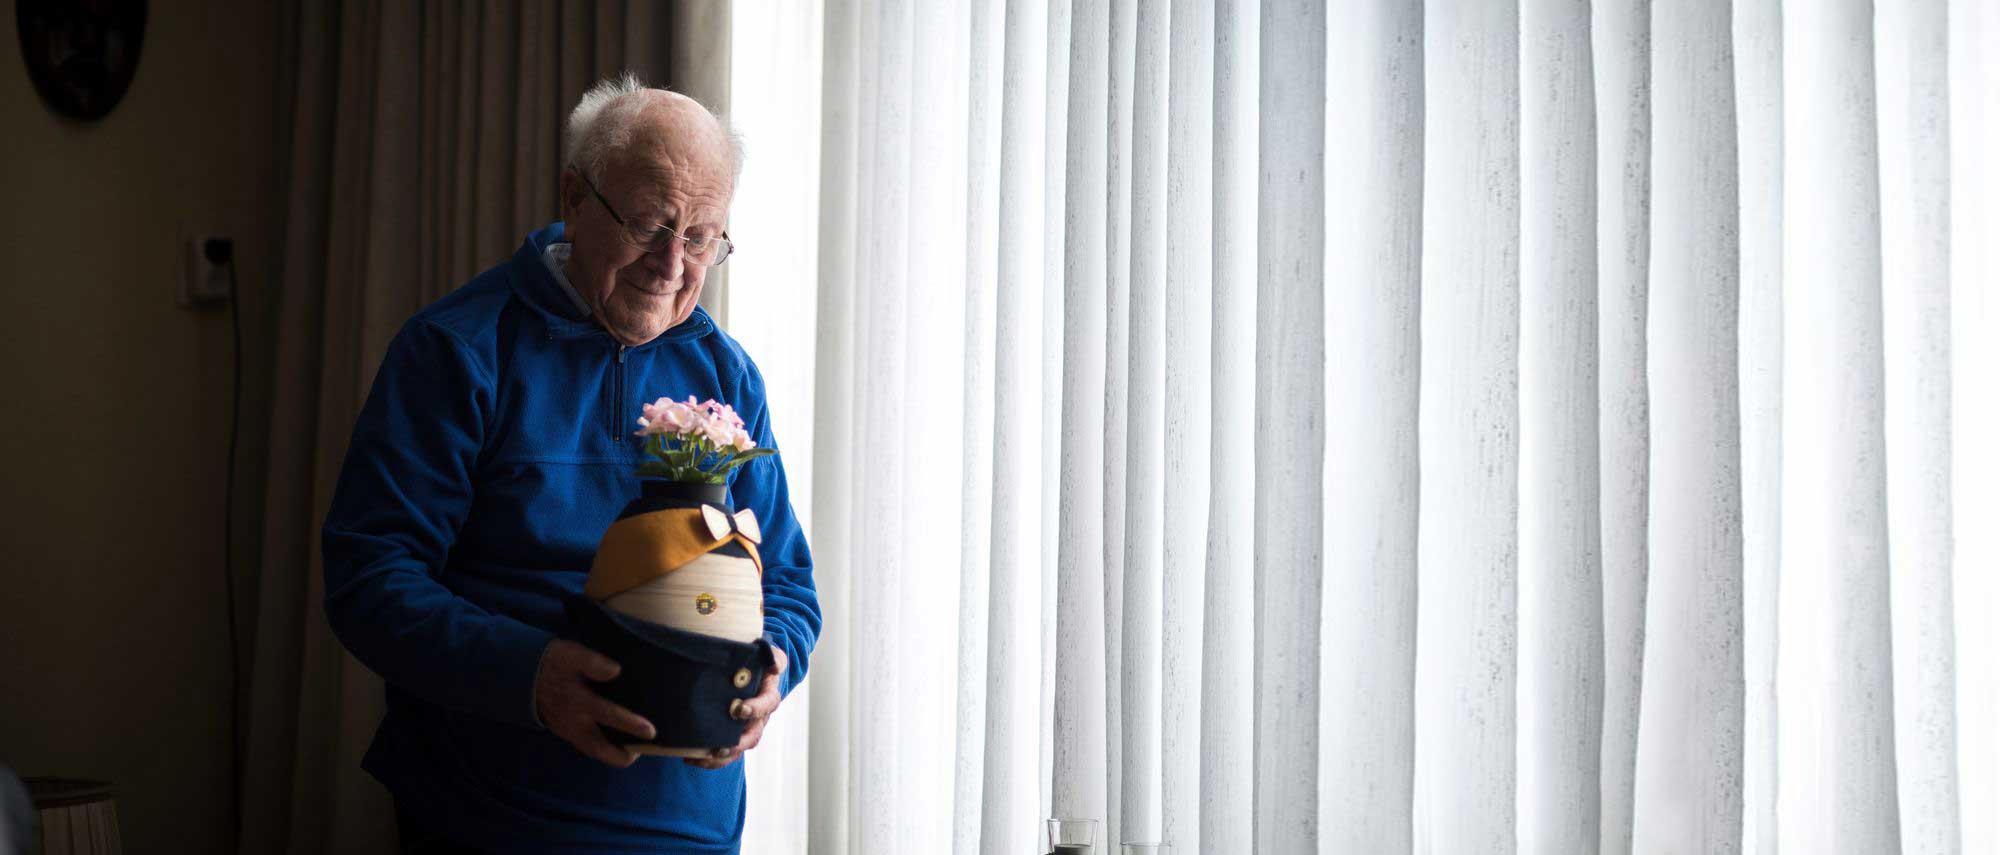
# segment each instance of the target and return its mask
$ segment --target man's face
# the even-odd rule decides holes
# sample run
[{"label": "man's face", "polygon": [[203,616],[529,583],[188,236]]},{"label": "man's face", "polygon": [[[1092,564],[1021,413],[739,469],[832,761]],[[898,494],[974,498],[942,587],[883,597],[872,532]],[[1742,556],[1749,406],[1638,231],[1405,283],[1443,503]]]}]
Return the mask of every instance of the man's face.
[{"label": "man's face", "polygon": [[721,236],[733,188],[726,160],[708,144],[680,145],[673,134],[665,134],[658,143],[641,139],[612,158],[595,188],[627,224],[621,226],[575,170],[566,170],[562,178],[566,236],[573,244],[566,273],[599,322],[623,345],[644,344],[686,319],[693,312],[702,288],[707,267],[687,259],[681,240],[669,240],[661,250],[649,253],[635,247],[627,227],[648,231],[667,225],[689,238]]}]

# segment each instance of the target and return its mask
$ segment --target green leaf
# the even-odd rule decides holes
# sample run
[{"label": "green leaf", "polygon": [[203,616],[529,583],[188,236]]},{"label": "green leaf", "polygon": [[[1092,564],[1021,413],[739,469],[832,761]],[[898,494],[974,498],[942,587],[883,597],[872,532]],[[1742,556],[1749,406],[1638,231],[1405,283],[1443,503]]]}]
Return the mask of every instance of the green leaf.
[{"label": "green leaf", "polygon": [[736,463],[740,464],[771,455],[776,453],[775,449],[764,447],[762,448],[756,448],[744,451],[738,453]]}]

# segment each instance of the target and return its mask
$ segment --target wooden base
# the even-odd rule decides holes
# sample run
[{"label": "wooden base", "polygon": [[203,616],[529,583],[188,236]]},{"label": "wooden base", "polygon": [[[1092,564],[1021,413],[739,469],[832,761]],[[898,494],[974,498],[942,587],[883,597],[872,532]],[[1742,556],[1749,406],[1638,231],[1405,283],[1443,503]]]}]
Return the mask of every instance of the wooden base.
[{"label": "wooden base", "polygon": [[712,748],[692,748],[664,747],[647,744],[634,744],[623,746],[629,750],[642,755],[677,757],[691,759],[713,759]]},{"label": "wooden base", "polygon": [[749,558],[710,551],[667,573],[605,599],[605,605],[621,613],[674,628],[748,644],[762,636],[764,630],[761,581],[757,565]]}]

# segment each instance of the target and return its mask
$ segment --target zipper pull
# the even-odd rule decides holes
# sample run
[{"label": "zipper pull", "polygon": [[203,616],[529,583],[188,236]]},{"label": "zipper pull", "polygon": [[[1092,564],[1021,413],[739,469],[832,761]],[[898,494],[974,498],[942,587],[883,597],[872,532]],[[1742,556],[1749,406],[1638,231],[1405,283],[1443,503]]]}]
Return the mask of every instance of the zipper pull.
[{"label": "zipper pull", "polygon": [[617,362],[622,365],[626,360],[626,356],[627,346],[620,344],[617,354]]}]

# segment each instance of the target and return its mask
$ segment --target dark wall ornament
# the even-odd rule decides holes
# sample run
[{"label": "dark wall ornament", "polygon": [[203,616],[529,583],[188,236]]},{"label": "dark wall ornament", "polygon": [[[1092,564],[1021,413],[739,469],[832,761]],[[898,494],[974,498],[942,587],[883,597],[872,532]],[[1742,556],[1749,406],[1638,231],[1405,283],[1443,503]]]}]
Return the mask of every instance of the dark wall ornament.
[{"label": "dark wall ornament", "polygon": [[91,121],[108,114],[124,95],[134,77],[145,27],[147,9],[145,0],[16,0],[17,30],[29,75],[41,98],[59,115]]}]

